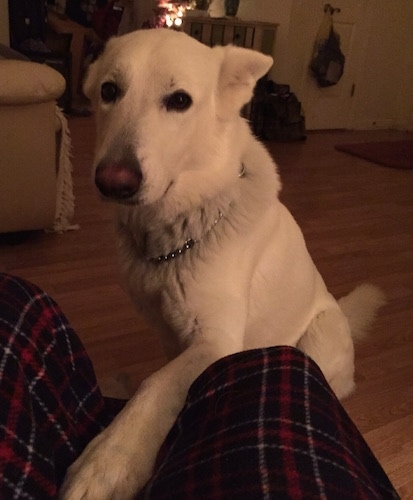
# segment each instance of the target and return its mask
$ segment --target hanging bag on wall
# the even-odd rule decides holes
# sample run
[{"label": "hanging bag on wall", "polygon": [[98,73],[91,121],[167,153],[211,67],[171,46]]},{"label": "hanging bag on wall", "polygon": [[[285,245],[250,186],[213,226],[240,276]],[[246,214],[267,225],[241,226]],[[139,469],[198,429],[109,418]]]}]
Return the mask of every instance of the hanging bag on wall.
[{"label": "hanging bag on wall", "polygon": [[345,61],[345,57],[342,52],[340,46],[340,36],[335,32],[333,24],[333,15],[335,11],[339,11],[339,9],[334,9],[330,4],[326,4],[325,9],[325,15],[317,34],[310,66],[312,72],[320,87],[327,87],[337,84],[343,74]]}]

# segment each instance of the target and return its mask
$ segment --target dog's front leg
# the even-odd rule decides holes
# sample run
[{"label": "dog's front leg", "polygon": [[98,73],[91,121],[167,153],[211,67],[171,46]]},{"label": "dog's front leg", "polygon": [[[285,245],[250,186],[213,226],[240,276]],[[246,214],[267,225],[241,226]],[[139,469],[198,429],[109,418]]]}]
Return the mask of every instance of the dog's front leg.
[{"label": "dog's front leg", "polygon": [[238,346],[221,348],[215,343],[210,343],[204,340],[195,342],[179,356],[144,381],[138,391],[109,427],[94,439],[86,448],[83,453],[68,470],[63,486],[60,492],[60,498],[67,500],[92,499],[120,499],[125,500],[134,497],[138,491],[142,489],[151,476],[158,452],[162,444],[183,406],[190,386],[197,376],[210,364],[221,357],[236,351]]}]

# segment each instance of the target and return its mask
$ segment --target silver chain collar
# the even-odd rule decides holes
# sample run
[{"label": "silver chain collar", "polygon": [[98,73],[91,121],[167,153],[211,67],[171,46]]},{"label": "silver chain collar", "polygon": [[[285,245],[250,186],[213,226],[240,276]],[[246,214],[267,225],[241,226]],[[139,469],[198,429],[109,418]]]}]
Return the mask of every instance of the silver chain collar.
[{"label": "silver chain collar", "polygon": [[[188,238],[183,245],[183,246],[167,254],[156,257],[150,258],[149,261],[153,263],[159,263],[164,262],[175,259],[183,254],[190,249],[196,244],[200,241],[194,238]],[[210,228],[203,234],[201,239],[205,238],[213,229],[219,222],[224,216],[224,215],[220,210],[217,217],[214,221]]]},{"label": "silver chain collar", "polygon": [[[174,250],[166,254],[155,257],[149,258],[149,262],[157,264],[169,261],[174,259],[182,255],[187,251],[196,245],[200,240],[193,238],[188,238],[185,242],[181,247]],[[218,215],[209,228],[202,236],[201,239],[204,239],[214,228],[220,221],[221,219],[225,217],[224,213],[219,210]],[[240,178],[244,178],[246,175],[246,168],[244,163],[241,163],[241,170],[238,176]]]}]

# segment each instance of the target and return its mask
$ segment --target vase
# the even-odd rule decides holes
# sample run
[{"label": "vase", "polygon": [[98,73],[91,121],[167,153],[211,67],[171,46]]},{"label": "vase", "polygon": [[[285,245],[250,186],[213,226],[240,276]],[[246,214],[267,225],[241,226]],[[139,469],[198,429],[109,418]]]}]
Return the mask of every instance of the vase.
[{"label": "vase", "polygon": [[224,0],[211,0],[208,10],[209,15],[213,18],[220,18],[225,16],[225,11]]},{"label": "vase", "polygon": [[225,15],[229,17],[235,17],[237,13],[239,5],[240,0],[225,0]]}]

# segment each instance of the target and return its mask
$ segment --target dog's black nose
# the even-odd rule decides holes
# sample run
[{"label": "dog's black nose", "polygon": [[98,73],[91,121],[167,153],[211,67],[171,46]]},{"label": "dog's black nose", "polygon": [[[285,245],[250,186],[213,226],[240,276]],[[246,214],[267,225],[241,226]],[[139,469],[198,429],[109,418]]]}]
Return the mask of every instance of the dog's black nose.
[{"label": "dog's black nose", "polygon": [[102,161],[95,170],[95,184],[103,196],[114,199],[125,200],[132,197],[138,190],[141,184],[142,178],[142,172],[138,161],[118,161],[114,162],[106,161]]}]

